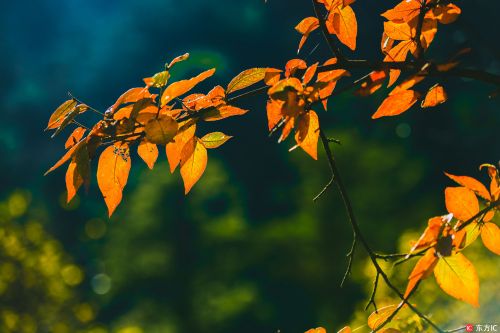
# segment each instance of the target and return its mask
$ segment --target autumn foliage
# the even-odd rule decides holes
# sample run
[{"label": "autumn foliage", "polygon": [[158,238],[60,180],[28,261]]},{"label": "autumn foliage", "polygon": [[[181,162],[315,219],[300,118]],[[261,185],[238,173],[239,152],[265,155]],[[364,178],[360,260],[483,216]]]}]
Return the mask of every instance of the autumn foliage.
[{"label": "autumn foliage", "polygon": [[[312,158],[318,160],[318,146],[321,141],[332,170],[332,182],[337,182],[343,196],[347,197],[320,121],[320,114],[328,109],[328,102],[336,94],[351,89],[358,96],[370,96],[385,85],[391,89],[371,118],[397,116],[419,104],[421,108],[431,108],[447,102],[448,94],[439,78],[446,76],[466,77],[498,84],[498,79],[481,72],[461,69],[459,57],[468,50],[459,50],[454,57],[443,63],[430,62],[425,55],[441,25],[453,23],[461,13],[460,8],[449,1],[433,0],[405,0],[382,12],[384,32],[380,41],[380,59],[376,61],[350,60],[343,55],[342,48],[356,50],[358,26],[355,9],[362,10],[362,5],[350,0],[313,0],[314,14],[301,20],[294,29],[301,35],[298,47],[299,52],[306,44],[311,33],[320,30],[332,52],[331,58],[309,64],[300,58],[288,60],[282,68],[259,67],[244,70],[224,86],[218,85],[205,93],[197,93],[197,85],[211,77],[216,69],[209,69],[191,78],[171,82],[170,77],[177,63],[189,60],[187,53],[168,62],[162,71],[143,79],[143,84],[125,92],[103,113],[73,97],[61,104],[51,116],[46,129],[54,131],[53,137],[69,126],[76,126],[65,143],[66,152],[47,173],[69,162],[66,174],[67,200],[71,201],[82,186],[88,187],[91,179],[91,160],[97,160],[97,183],[111,216],[121,202],[132,164],[133,149],[151,170],[159,156],[165,154],[172,173],[178,168],[187,194],[203,175],[208,161],[208,150],[218,148],[233,137],[221,132],[201,133],[197,130],[199,122],[215,122],[230,117],[244,115],[249,111],[236,106],[240,97],[267,92],[266,108],[269,134],[277,136],[278,142],[293,141],[290,151],[299,148]],[[399,257],[403,262],[418,257],[403,294],[384,277],[385,282],[401,299],[401,303],[378,309],[367,319],[371,330],[389,333],[400,330],[385,327],[404,306],[418,312],[408,300],[420,284],[432,275],[444,292],[475,307],[479,307],[479,280],[474,265],[464,254],[467,247],[479,238],[490,252],[500,255],[500,230],[493,220],[498,208],[500,196],[499,174],[496,165],[484,164],[479,168],[488,173],[490,184],[483,184],[473,177],[445,174],[456,184],[444,190],[447,214],[430,218],[421,236]],[[377,277],[372,297],[373,305],[379,275],[385,276],[377,263],[379,259],[360,234],[353,213],[348,211],[355,232],[355,242],[360,241],[377,269]],[[97,112],[102,118],[90,127],[81,124],[78,117],[85,112]],[[369,72],[359,80],[351,80],[353,69],[365,69]],[[422,319],[437,330],[442,331],[429,319],[422,314]],[[336,89],[338,81],[352,82],[340,90]],[[325,333],[324,328],[315,328],[306,333]],[[261,82],[259,89],[246,89]],[[338,332],[352,332],[348,326]]]}]

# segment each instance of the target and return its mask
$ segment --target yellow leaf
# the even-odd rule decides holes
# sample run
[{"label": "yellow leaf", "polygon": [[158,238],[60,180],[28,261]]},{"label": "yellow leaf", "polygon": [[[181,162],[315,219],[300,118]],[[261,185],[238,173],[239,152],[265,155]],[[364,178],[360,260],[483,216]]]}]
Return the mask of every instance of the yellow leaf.
[{"label": "yellow leaf", "polygon": [[467,221],[479,212],[479,203],[477,198],[473,191],[465,187],[447,187],[445,190],[445,202],[448,212],[453,214],[455,218],[463,221]]},{"label": "yellow leaf", "polygon": [[152,143],[161,145],[165,145],[171,141],[176,134],[178,129],[178,125],[176,121],[172,117],[168,116],[162,116],[157,119],[152,119],[146,124],[145,129],[146,138]]},{"label": "yellow leaf", "polygon": [[434,274],[437,282],[441,289],[454,298],[467,302],[475,307],[479,307],[479,278],[473,265],[462,253],[458,253],[452,256],[440,258],[434,270]]},{"label": "yellow leaf", "polygon": [[138,155],[140,156],[150,169],[153,169],[155,163],[158,157],[158,149],[156,145],[156,144],[151,143],[146,140],[142,140],[137,149]]},{"label": "yellow leaf", "polygon": [[71,99],[66,101],[57,108],[51,116],[49,120],[47,128],[44,130],[53,129],[54,129],[58,127],[66,115],[74,110],[77,104],[76,100]]},{"label": "yellow leaf", "polygon": [[378,311],[373,312],[368,318],[367,324],[372,330],[375,329],[385,322],[392,314],[396,309],[399,306],[396,304],[392,304],[394,305],[389,305],[378,309]]},{"label": "yellow leaf", "polygon": [[264,79],[266,72],[267,68],[251,68],[253,69],[248,69],[242,72],[232,79],[228,85],[226,91],[227,94],[243,89],[260,81]]},{"label": "yellow leaf", "polygon": [[128,144],[123,144],[119,146],[112,145],[108,147],[101,153],[98,164],[97,175],[97,182],[100,190],[103,196],[108,209],[109,216],[111,216],[116,208],[122,200],[122,192],[127,182],[131,166],[131,162]]},{"label": "yellow leaf", "polygon": [[213,132],[207,134],[201,138],[201,141],[205,148],[210,149],[218,148],[219,147],[227,141],[233,137],[220,132]]},{"label": "yellow leaf", "polygon": [[492,252],[500,256],[500,231],[499,227],[495,224],[491,222],[487,222],[482,226],[481,231],[481,237],[484,245]]},{"label": "yellow leaf", "polygon": [[180,172],[184,182],[185,192],[186,195],[190,191],[193,186],[200,178],[204,172],[207,164],[207,150],[197,137],[193,137],[190,141],[186,143],[182,150],[181,155],[181,162]]}]

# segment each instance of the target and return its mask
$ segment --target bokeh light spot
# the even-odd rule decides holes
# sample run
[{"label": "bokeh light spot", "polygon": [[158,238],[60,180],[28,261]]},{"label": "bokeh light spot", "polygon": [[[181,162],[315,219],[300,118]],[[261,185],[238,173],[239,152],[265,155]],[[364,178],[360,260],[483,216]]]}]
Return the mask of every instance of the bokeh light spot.
[{"label": "bokeh light spot", "polygon": [[95,275],[92,279],[91,283],[93,290],[96,294],[101,295],[108,293],[111,288],[111,278],[107,275],[103,273]]}]

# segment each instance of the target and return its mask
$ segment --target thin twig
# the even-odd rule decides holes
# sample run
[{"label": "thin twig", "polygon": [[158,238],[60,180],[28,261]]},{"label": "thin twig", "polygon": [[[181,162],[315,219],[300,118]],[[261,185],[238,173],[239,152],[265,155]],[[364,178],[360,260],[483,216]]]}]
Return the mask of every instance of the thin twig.
[{"label": "thin twig", "polygon": [[342,54],[339,47],[336,44],[336,43],[331,36],[330,32],[329,32],[325,22],[325,20],[320,14],[320,6],[318,2],[315,1],[317,0],[312,0],[313,7],[315,14],[316,18],[317,18],[324,37],[330,49],[333,54],[337,59],[338,63],[342,63],[345,61],[345,57]]}]

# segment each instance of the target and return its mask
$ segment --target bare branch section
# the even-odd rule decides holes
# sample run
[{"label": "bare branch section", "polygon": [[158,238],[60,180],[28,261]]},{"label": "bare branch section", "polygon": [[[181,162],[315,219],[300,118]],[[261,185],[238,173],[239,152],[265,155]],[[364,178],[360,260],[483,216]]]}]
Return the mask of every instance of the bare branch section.
[{"label": "bare branch section", "polygon": [[[347,214],[348,220],[353,230],[355,239],[359,241],[368,255],[376,271],[376,283],[375,283],[372,295],[373,299],[376,291],[379,278],[380,276],[385,283],[400,299],[401,303],[393,314],[391,318],[396,315],[397,311],[406,305],[416,314],[425,321],[439,333],[444,333],[445,331],[440,328],[431,320],[412,304],[411,304],[391,281],[378,262],[377,255],[371,248],[361,230],[358,223],[352,206],[351,201],[335,161],[334,156],[329,144],[328,139],[322,130],[320,128],[320,137],[333,176],[338,189],[341,195]],[[382,328],[389,321],[386,321],[377,327],[374,332]]]}]

